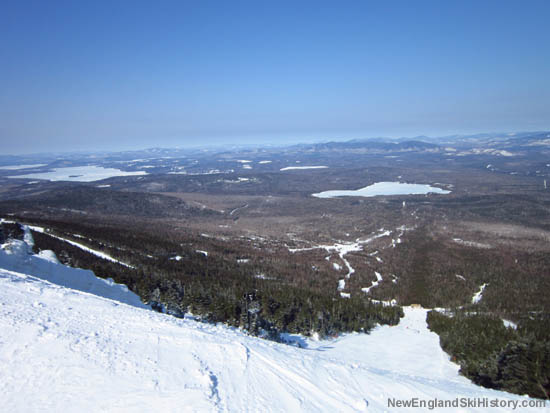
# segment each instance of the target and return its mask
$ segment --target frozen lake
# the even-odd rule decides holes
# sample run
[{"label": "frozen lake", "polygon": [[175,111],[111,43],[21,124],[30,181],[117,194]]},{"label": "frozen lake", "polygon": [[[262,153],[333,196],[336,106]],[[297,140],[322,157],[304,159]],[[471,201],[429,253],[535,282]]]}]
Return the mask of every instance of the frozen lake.
[{"label": "frozen lake", "polygon": [[290,167],[285,167],[280,169],[280,171],[297,170],[317,169],[325,169],[329,167],[325,166],[288,166]]},{"label": "frozen lake", "polygon": [[333,190],[312,194],[312,196],[320,198],[332,198],[346,196],[370,197],[382,195],[406,195],[435,193],[442,194],[449,194],[451,191],[432,186],[425,184],[412,184],[397,182],[380,182],[355,190]]},{"label": "frozen lake", "polygon": [[92,165],[87,166],[70,167],[60,168],[54,168],[52,171],[39,173],[33,173],[24,175],[10,176],[10,178],[16,178],[39,179],[54,181],[65,181],[88,182],[101,180],[117,176],[146,175],[148,172],[142,171],[128,172],[113,168],[105,168]]}]

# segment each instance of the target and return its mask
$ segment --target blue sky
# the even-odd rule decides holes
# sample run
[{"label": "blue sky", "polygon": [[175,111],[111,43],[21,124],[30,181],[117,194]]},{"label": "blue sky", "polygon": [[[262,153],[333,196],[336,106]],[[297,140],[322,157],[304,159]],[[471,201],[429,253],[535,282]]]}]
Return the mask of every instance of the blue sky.
[{"label": "blue sky", "polygon": [[217,145],[227,143],[280,143],[382,136],[404,136],[550,129],[550,1],[289,1],[54,1],[3,0],[0,21],[0,138],[3,153],[23,153],[51,150],[95,150],[174,146]]}]

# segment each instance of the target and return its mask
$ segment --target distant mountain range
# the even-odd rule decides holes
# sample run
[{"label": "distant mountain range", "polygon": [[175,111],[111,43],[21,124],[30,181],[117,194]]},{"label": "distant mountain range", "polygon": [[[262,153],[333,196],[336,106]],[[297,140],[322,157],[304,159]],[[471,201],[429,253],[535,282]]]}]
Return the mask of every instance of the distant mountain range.
[{"label": "distant mountain range", "polygon": [[50,153],[27,155],[0,155],[0,167],[17,164],[47,163],[62,166],[64,161],[84,163],[114,162],[150,159],[198,157],[211,156],[215,154],[234,154],[243,153],[252,154],[269,153],[273,154],[295,152],[317,152],[346,151],[358,153],[424,152],[443,152],[449,147],[462,150],[477,148],[523,151],[535,151],[543,147],[550,147],[550,131],[540,131],[536,132],[500,133],[484,133],[468,135],[453,135],[438,137],[419,136],[412,138],[376,138],[356,139],[344,141],[331,141],[320,143],[257,147],[229,145],[206,149],[188,148],[161,148],[157,147],[132,151],[83,153],[79,152],[63,153]]}]

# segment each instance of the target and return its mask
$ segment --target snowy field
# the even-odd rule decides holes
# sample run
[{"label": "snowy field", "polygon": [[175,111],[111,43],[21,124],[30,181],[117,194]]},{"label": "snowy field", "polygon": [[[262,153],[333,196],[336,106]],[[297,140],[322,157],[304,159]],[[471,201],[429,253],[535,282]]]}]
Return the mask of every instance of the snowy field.
[{"label": "snowy field", "polygon": [[320,198],[332,198],[344,196],[351,196],[370,197],[382,195],[404,195],[436,193],[441,194],[448,194],[450,191],[424,184],[410,184],[398,182],[380,182],[355,190],[333,190],[312,194],[312,196]]},{"label": "snowy field", "polygon": [[[86,292],[87,282],[92,288],[99,283],[109,286],[108,282],[89,279],[90,272],[63,267],[50,252],[34,256],[23,242],[9,242],[0,248],[0,397],[0,410],[8,412],[145,412],[154,411],[177,412],[487,412],[512,412],[512,408],[453,408],[443,409],[388,407],[388,398],[403,400],[454,400],[458,397],[480,398],[484,400],[527,402],[531,399],[477,387],[458,374],[458,368],[439,347],[438,336],[428,331],[425,323],[426,309],[405,308],[405,317],[397,327],[377,327],[370,335],[351,334],[329,341],[304,340],[308,348],[302,349],[247,336],[240,331],[223,326],[199,323],[190,319],[178,319],[140,307],[132,293],[113,283],[109,284],[117,292],[107,299],[105,291]],[[522,408],[516,412],[543,412],[549,408]],[[58,285],[62,273],[65,285]]]},{"label": "snowy field", "polygon": [[113,168],[106,168],[93,165],[87,166],[72,167],[56,168],[48,172],[32,173],[24,175],[10,176],[10,178],[40,179],[54,181],[65,181],[88,182],[96,181],[118,176],[124,176],[145,175],[148,173],[144,171],[129,172]]}]

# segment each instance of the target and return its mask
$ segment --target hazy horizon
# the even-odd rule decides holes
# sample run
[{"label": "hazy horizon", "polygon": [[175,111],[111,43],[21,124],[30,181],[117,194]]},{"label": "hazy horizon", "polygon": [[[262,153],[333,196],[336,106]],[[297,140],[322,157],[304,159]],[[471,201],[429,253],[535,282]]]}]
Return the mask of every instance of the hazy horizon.
[{"label": "hazy horizon", "polygon": [[110,153],[141,151],[156,149],[171,150],[225,150],[249,148],[260,148],[264,147],[274,148],[305,144],[319,144],[333,142],[341,142],[343,143],[355,140],[373,141],[382,140],[393,141],[422,140],[435,141],[448,139],[456,137],[472,137],[481,135],[502,136],[511,136],[525,134],[532,134],[550,132],[550,127],[548,130],[518,131],[507,131],[491,132],[483,131],[475,133],[471,133],[442,135],[428,135],[424,134],[407,136],[377,136],[363,137],[365,136],[301,140],[284,141],[280,141],[272,143],[263,141],[251,142],[226,142],[201,144],[201,143],[185,145],[148,145],[132,146],[125,148],[118,148],[112,147],[88,149],[75,149],[43,151],[33,151],[14,153],[4,153],[3,156],[23,157],[27,156],[79,154]]}]

